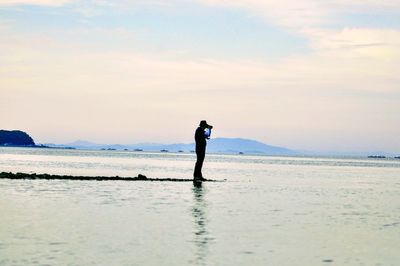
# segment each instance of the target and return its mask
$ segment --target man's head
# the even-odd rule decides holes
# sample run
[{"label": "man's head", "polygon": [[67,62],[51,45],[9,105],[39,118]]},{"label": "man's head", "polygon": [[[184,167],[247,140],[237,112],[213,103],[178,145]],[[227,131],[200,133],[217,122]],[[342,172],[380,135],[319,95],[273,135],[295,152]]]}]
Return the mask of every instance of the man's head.
[{"label": "man's head", "polygon": [[202,120],[202,122],[201,120],[199,126],[205,129],[208,128],[212,128],[212,126],[207,124],[206,120]]}]

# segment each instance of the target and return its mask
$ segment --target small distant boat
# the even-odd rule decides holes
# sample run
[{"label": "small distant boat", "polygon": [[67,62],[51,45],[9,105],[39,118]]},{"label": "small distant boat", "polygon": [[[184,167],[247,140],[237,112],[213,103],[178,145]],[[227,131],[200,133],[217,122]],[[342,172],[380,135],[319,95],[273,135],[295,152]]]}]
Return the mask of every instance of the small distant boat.
[{"label": "small distant boat", "polygon": [[370,158],[381,159],[386,158],[386,156],[380,155],[371,155],[367,157]]},{"label": "small distant boat", "polygon": [[163,150],[160,150],[160,152],[169,152],[169,151],[165,149],[161,149]]},{"label": "small distant boat", "polygon": [[134,151],[143,151],[143,149],[134,149]]},{"label": "small distant boat", "polygon": [[245,153],[242,152],[237,153],[241,155]]},{"label": "small distant boat", "polygon": [[400,159],[400,156],[396,156],[393,158],[397,159]]},{"label": "small distant boat", "polygon": [[182,150],[177,151],[180,153],[181,153],[185,152]]},{"label": "small distant boat", "polygon": [[106,149],[109,151],[115,151],[117,149],[111,148]]}]

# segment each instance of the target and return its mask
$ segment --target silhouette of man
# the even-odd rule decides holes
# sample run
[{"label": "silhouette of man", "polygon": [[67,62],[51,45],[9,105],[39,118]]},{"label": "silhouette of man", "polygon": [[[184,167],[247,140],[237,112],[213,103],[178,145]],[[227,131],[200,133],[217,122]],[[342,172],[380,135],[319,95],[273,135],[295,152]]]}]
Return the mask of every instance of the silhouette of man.
[{"label": "silhouette of man", "polygon": [[196,181],[200,181],[205,180],[202,174],[202,169],[203,163],[205,156],[207,142],[206,140],[210,138],[212,126],[207,124],[206,120],[202,120],[199,125],[195,132],[196,151],[197,159],[194,170],[194,180]]}]

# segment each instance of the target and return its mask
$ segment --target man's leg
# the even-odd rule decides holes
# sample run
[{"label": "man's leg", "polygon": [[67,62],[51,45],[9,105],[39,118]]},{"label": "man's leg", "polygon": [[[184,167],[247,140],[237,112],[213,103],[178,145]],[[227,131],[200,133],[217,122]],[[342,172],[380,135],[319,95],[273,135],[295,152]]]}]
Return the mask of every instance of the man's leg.
[{"label": "man's leg", "polygon": [[197,160],[195,165],[194,174],[194,178],[202,178],[202,166],[204,161],[205,155],[205,149],[196,149]]}]

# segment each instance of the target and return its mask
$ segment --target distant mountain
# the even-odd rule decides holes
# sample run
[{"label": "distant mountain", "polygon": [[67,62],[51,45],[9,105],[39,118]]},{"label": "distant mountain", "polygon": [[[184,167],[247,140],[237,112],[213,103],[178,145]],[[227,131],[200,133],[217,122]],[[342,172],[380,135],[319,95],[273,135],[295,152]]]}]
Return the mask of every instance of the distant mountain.
[{"label": "distant mountain", "polygon": [[64,145],[75,147],[84,147],[97,146],[101,145],[100,146],[102,145],[91,142],[83,140],[79,140],[75,141],[71,143],[66,144]]},{"label": "distant mountain", "polygon": [[248,139],[236,138],[216,138],[210,140],[207,149],[210,152],[218,152],[216,153],[223,152],[223,153],[230,152],[235,153],[239,152],[255,154],[253,153],[262,153],[272,155],[291,155],[298,154],[298,152],[282,147],[268,145],[258,141]]},{"label": "distant mountain", "polygon": [[[282,147],[268,145],[261,142],[249,139],[235,138],[215,138],[208,141],[207,147],[207,151],[213,153],[239,153],[239,152],[251,154],[287,155],[292,155],[299,154],[298,152]],[[109,149],[122,150],[126,149],[130,150],[139,149],[146,151],[154,151],[167,150],[173,152],[183,151],[186,152],[192,151],[196,148],[194,143],[187,144],[183,143],[171,144],[145,143],[127,145],[117,144],[99,144],[81,140],[79,140],[74,142],[60,145],[54,144],[45,144],[46,146],[55,147],[71,147],[79,149]]]},{"label": "distant mountain", "polygon": [[35,146],[35,143],[33,139],[26,133],[22,131],[18,130],[10,130],[12,131],[6,130],[0,130],[0,146]]}]

